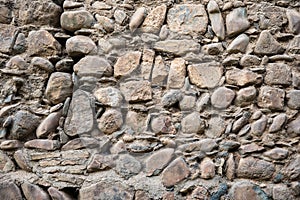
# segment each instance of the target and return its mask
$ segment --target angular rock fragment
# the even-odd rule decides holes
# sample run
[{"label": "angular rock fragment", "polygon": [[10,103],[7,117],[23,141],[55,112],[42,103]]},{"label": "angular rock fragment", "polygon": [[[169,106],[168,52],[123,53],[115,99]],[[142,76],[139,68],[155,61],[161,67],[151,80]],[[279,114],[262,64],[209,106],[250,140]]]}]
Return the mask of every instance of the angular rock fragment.
[{"label": "angular rock fragment", "polygon": [[60,20],[62,28],[73,32],[82,28],[90,28],[94,22],[95,21],[93,16],[92,15],[92,14],[85,10],[80,10],[76,11],[66,11],[61,15]]},{"label": "angular rock fragment", "polygon": [[217,116],[213,116],[208,122],[208,127],[205,131],[205,135],[210,138],[216,138],[221,137],[223,133],[224,133],[226,128],[226,124],[225,120],[221,117]]},{"label": "angular rock fragment", "polygon": [[210,55],[218,55],[224,51],[224,49],[222,43],[211,43],[213,44],[209,44],[203,45],[202,49],[201,49],[203,53]]},{"label": "angular rock fragment", "polygon": [[44,58],[40,57],[35,57],[31,60],[31,64],[35,67],[37,67],[41,69],[45,70],[50,73],[52,73],[54,71],[54,67],[52,63],[48,60]]},{"label": "angular rock fragment", "polygon": [[284,106],[284,102],[285,94],[284,90],[267,86],[264,86],[260,88],[260,90],[258,98],[258,106],[265,108],[268,108],[272,110],[282,110]]},{"label": "angular rock fragment", "polygon": [[299,180],[300,176],[300,156],[298,155],[294,158],[288,163],[287,164],[283,169],[283,173],[289,181],[290,180]]},{"label": "angular rock fragment", "polygon": [[249,55],[247,54],[243,56],[240,60],[240,65],[244,67],[249,67],[253,66],[255,67],[260,65],[261,61],[261,59],[257,56],[253,55]]},{"label": "angular rock fragment", "polygon": [[106,88],[101,88],[97,89],[94,93],[94,95],[98,101],[102,104],[106,106],[115,107],[120,107],[123,100],[123,97],[121,92],[117,89],[113,87],[108,87]]},{"label": "angular rock fragment", "polygon": [[27,200],[35,200],[37,199],[50,200],[50,198],[47,192],[46,192],[40,187],[36,185],[32,184],[28,182],[24,182],[21,186],[23,193]]},{"label": "angular rock fragment", "polygon": [[113,156],[109,155],[105,155],[95,154],[91,162],[87,167],[87,169],[90,173],[91,172],[97,171],[110,169],[114,167],[115,165]]},{"label": "angular rock fragment", "polygon": [[206,32],[208,21],[208,17],[206,13],[205,8],[203,5],[199,4],[184,4],[180,5],[176,5],[171,8],[168,12],[167,17],[167,22],[170,29],[172,31],[177,33],[194,35],[203,34]]},{"label": "angular rock fragment", "polygon": [[59,121],[61,116],[61,112],[55,112],[50,114],[41,122],[36,131],[36,134],[37,138],[42,138],[48,136],[48,134],[55,131],[59,124]]},{"label": "angular rock fragment", "polygon": [[240,53],[245,53],[250,40],[250,39],[246,34],[242,34],[240,35],[232,41],[228,47],[227,46],[227,51],[230,53],[237,53],[242,52]]},{"label": "angular rock fragment", "polygon": [[185,60],[181,58],[177,58],[173,60],[171,64],[168,78],[167,87],[170,88],[175,88],[179,89],[183,87],[185,79],[186,73],[186,69]]},{"label": "angular rock fragment", "polygon": [[18,187],[14,182],[10,181],[2,181],[0,184],[0,195],[2,199],[13,200],[21,200],[23,199],[22,196],[20,189]]},{"label": "angular rock fragment", "polygon": [[253,200],[258,200],[269,199],[268,195],[258,186],[248,181],[239,181],[241,182],[236,182],[231,188],[229,192],[230,197],[233,199]]},{"label": "angular rock fragment", "polygon": [[167,9],[167,7],[165,4],[161,4],[163,5],[158,6],[151,11],[149,13],[145,19],[141,27],[141,31],[144,32],[149,33],[153,33],[155,34],[159,32],[165,20],[166,13]]},{"label": "angular rock fragment", "polygon": [[263,78],[262,76],[249,70],[243,69],[242,70],[235,68],[232,69],[227,71],[225,76],[226,78],[226,82],[229,84],[240,86],[244,86],[254,84],[258,84],[262,82]]},{"label": "angular rock fragment", "polygon": [[300,116],[297,117],[297,118],[290,122],[287,126],[287,132],[290,136],[291,137],[299,136],[300,134]]},{"label": "angular rock fragment", "polygon": [[250,24],[250,23],[247,18],[247,13],[246,8],[240,7],[241,8],[237,8],[230,12],[226,17],[226,23],[227,33],[229,36],[233,36],[238,34],[244,31],[249,28]]},{"label": "angular rock fragment", "polygon": [[138,102],[147,101],[152,99],[152,92],[151,83],[148,81],[127,81],[129,82],[122,83],[120,87],[120,89],[124,96],[126,101],[131,102]]},{"label": "angular rock fragment", "polygon": [[264,80],[266,84],[271,85],[290,85],[292,82],[292,75],[290,67],[288,65],[281,63],[269,63],[266,68],[266,73],[265,78]]},{"label": "angular rock fragment", "polygon": [[286,12],[289,23],[288,26],[290,31],[295,34],[300,34],[300,13],[295,10],[292,10],[288,9],[287,12]]},{"label": "angular rock fragment", "polygon": [[160,41],[155,43],[153,48],[157,51],[169,53],[174,54],[180,56],[184,55],[190,52],[194,52],[196,53],[200,51],[200,44],[192,40],[188,40],[184,39],[185,40],[170,40]]},{"label": "angular rock fragment", "polygon": [[235,92],[232,90],[228,88],[224,87],[219,87],[221,88],[216,89],[213,93],[211,97],[211,103],[215,108],[224,109],[230,106],[235,97]]},{"label": "angular rock fragment", "polygon": [[116,162],[116,166],[115,168],[116,172],[126,179],[127,179],[135,175],[136,175],[141,171],[142,167],[141,163],[132,156],[128,155],[120,155],[120,157]]},{"label": "angular rock fragment", "polygon": [[190,80],[191,83],[201,88],[213,88],[217,86],[223,74],[223,67],[220,66],[220,64],[213,62],[211,63],[206,63],[191,65],[188,66],[188,73]]},{"label": "angular rock fragment", "polygon": [[287,104],[289,108],[294,109],[299,109],[300,107],[300,90],[290,90],[292,91],[288,92],[287,97],[288,101]]},{"label": "angular rock fragment", "polygon": [[187,165],[183,159],[179,157],[169,164],[169,165],[162,173],[162,181],[164,185],[164,186],[169,187],[173,186],[180,182],[189,176],[190,172],[188,167]]},{"label": "angular rock fragment", "polygon": [[172,122],[172,119],[168,116],[164,116],[162,115],[157,117],[153,119],[152,118],[151,125],[151,129],[152,129],[154,133],[159,134],[175,134],[176,132],[176,130]]},{"label": "angular rock fragment", "polygon": [[11,25],[7,25],[1,24],[0,33],[0,52],[3,53],[10,53],[12,50],[18,33],[18,29]]},{"label": "angular rock fragment", "polygon": [[183,93],[179,90],[170,90],[166,92],[163,96],[161,100],[161,104],[164,105],[162,106],[168,108],[173,106],[178,103],[183,99]]},{"label": "angular rock fragment", "polygon": [[268,30],[265,30],[261,32],[255,47],[254,52],[257,54],[265,55],[269,55],[280,54],[284,52],[284,49],[279,42],[277,42]]},{"label": "angular rock fragment", "polygon": [[135,52],[131,52],[127,53],[123,56],[119,57],[115,65],[114,66],[114,76],[118,78],[124,76],[129,75],[139,66],[142,53],[137,51]]},{"label": "angular rock fragment", "polygon": [[98,23],[97,26],[103,30],[107,33],[110,33],[114,31],[114,21],[109,18],[104,16],[100,16],[99,14],[96,14],[95,17]]},{"label": "angular rock fragment", "polygon": [[203,159],[200,165],[201,174],[201,178],[206,179],[210,179],[214,177],[215,175],[215,165],[211,159],[207,157]]},{"label": "angular rock fragment", "polygon": [[152,71],[151,81],[152,85],[156,85],[160,86],[165,85],[169,72],[169,70],[165,63],[163,58],[161,56],[157,56],[155,59],[155,62]]},{"label": "angular rock fragment", "polygon": [[156,152],[152,154],[149,158],[146,159],[145,164],[145,170],[147,174],[147,176],[158,175],[169,163],[173,157],[174,155],[174,149],[170,148],[168,148]]},{"label": "angular rock fragment", "polygon": [[54,104],[56,104],[64,102],[66,99],[66,98],[71,96],[73,91],[73,84],[71,75],[69,73],[59,72],[54,72],[56,73],[52,73],[48,81],[45,93],[45,95],[50,102]]},{"label": "angular rock fragment", "polygon": [[29,148],[39,149],[44,150],[48,150],[50,151],[55,150],[59,148],[60,148],[60,144],[59,141],[55,140],[39,139],[34,139],[29,141],[24,144],[24,147]]},{"label": "angular rock fragment", "polygon": [[282,160],[286,158],[287,158],[288,154],[289,151],[285,149],[281,148],[275,148],[273,149],[272,149],[268,151],[266,151],[263,155],[274,160]]},{"label": "angular rock fragment", "polygon": [[32,171],[32,165],[31,165],[29,157],[24,150],[19,150],[14,153],[14,158],[18,166],[23,170],[30,172]]},{"label": "angular rock fragment", "polygon": [[[3,173],[7,173],[15,170],[15,166],[11,159],[2,151],[0,151],[0,172]],[[1,191],[1,188],[0,190]],[[1,192],[0,193],[1,195]]]},{"label": "angular rock fragment", "polygon": [[94,148],[98,146],[99,146],[99,141],[94,138],[82,137],[78,138],[76,138],[68,142],[63,146],[62,146],[61,150],[74,150],[86,148]]},{"label": "angular rock fragment", "polygon": [[248,154],[256,152],[260,152],[264,150],[264,148],[260,146],[255,143],[249,143],[251,144],[242,145],[239,150],[241,154]]},{"label": "angular rock fragment", "polygon": [[258,120],[252,123],[251,126],[251,133],[254,135],[258,136],[262,136],[266,128],[268,119],[265,115],[263,116]]},{"label": "angular rock fragment", "polygon": [[48,190],[47,190],[50,196],[53,200],[73,200],[73,199],[70,195],[65,192],[61,191],[54,187],[49,187]]}]

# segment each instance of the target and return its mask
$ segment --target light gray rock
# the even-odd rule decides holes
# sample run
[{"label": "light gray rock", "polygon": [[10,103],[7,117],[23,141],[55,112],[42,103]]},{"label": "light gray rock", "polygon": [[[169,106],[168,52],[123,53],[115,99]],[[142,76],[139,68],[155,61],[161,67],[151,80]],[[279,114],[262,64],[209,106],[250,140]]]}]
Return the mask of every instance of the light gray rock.
[{"label": "light gray rock", "polygon": [[152,99],[152,92],[151,83],[148,81],[129,81],[124,83],[123,82],[120,86],[120,89],[125,98],[126,101],[131,102],[139,102],[148,101]]},{"label": "light gray rock", "polygon": [[188,40],[184,39],[185,40],[170,40],[160,41],[155,43],[153,48],[157,51],[169,53],[181,56],[186,54],[190,52],[194,52],[196,53],[200,51],[200,44],[192,40]]},{"label": "light gray rock", "polygon": [[174,149],[170,148],[166,148],[158,151],[154,153],[149,157],[146,159],[145,164],[145,171],[147,174],[147,176],[158,175],[169,163],[172,159],[174,155]]},{"label": "light gray rock", "polygon": [[143,23],[143,22],[146,16],[146,9],[145,7],[141,7],[136,10],[136,11],[132,16],[130,20],[129,27],[132,33],[133,32]]},{"label": "light gray rock", "polygon": [[213,93],[211,97],[211,103],[215,108],[224,109],[230,106],[235,97],[235,92],[232,90],[228,88],[224,87],[219,87],[221,88],[217,88]]},{"label": "light gray rock", "polygon": [[54,71],[54,67],[52,63],[48,60],[44,58],[40,57],[35,57],[31,60],[31,64],[35,67],[37,67],[41,69],[45,70],[50,73],[52,73]]},{"label": "light gray rock", "polygon": [[32,184],[28,182],[24,182],[21,186],[23,193],[27,200],[35,200],[37,199],[50,200],[50,198],[47,192],[46,192],[40,187],[36,185]]},{"label": "light gray rock", "polygon": [[220,116],[216,116],[209,119],[208,123],[208,127],[205,131],[205,135],[210,138],[216,138],[221,137],[224,133],[226,128],[226,124],[225,120],[221,117]]},{"label": "light gray rock", "polygon": [[266,86],[264,86],[260,88],[260,90],[258,98],[258,105],[259,107],[268,108],[272,110],[282,110],[284,106],[284,102],[285,94],[284,90],[272,87]]},{"label": "light gray rock", "polygon": [[271,85],[290,85],[292,82],[292,73],[290,68],[287,64],[281,63],[269,63],[266,68],[266,73],[265,78],[264,80],[266,84]]},{"label": "light gray rock", "polygon": [[66,50],[70,57],[81,57],[90,54],[96,54],[97,50],[96,44],[92,41],[93,40],[86,36],[77,35],[79,36],[74,36],[70,38],[66,41]]},{"label": "light gray rock", "polygon": [[169,69],[166,65],[164,59],[160,56],[156,56],[154,65],[152,71],[151,81],[152,85],[154,85],[161,86],[166,85],[167,80],[169,72]]},{"label": "light gray rock", "polygon": [[202,120],[199,113],[198,112],[194,112],[184,117],[181,122],[181,125],[183,133],[189,133],[187,134],[193,133],[200,134],[204,132],[205,128],[205,124],[204,120]]},{"label": "light gray rock", "polygon": [[276,132],[280,130],[281,130],[281,129],[286,122],[287,118],[287,115],[285,113],[281,113],[283,114],[280,114],[275,117],[274,118],[272,123],[269,128],[269,132],[271,133]]},{"label": "light gray rock", "polygon": [[106,106],[115,107],[120,107],[123,100],[123,98],[122,93],[116,88],[112,87],[108,87],[106,88],[101,88],[97,89],[94,93],[94,95],[98,101],[102,104]]},{"label": "light gray rock", "polygon": [[123,124],[123,118],[122,113],[117,110],[110,109],[112,110],[110,110],[105,111],[105,112],[97,122],[98,122],[98,127],[103,133],[107,134],[111,134],[121,128]]},{"label": "light gray rock", "polygon": [[66,11],[61,15],[60,20],[62,28],[73,32],[82,28],[90,28],[95,21],[95,20],[91,13],[85,10],[79,10],[75,11]]},{"label": "light gray rock", "polygon": [[184,85],[186,73],[186,69],[185,60],[181,58],[175,58],[171,63],[168,79],[167,83],[167,87],[170,88],[175,88],[179,89],[183,87]]},{"label": "light gray rock", "polygon": [[47,137],[49,133],[54,132],[55,132],[57,127],[58,127],[60,118],[61,116],[61,112],[55,112],[50,114],[41,122],[36,131],[36,134],[37,138],[43,138]]},{"label": "light gray rock", "polygon": [[288,20],[289,24],[288,25],[290,32],[291,32],[295,34],[299,34],[300,32],[300,13],[295,10],[288,9],[286,12],[286,13]]},{"label": "light gray rock", "polygon": [[290,136],[291,137],[299,136],[300,134],[300,116],[297,117],[297,118],[290,122],[287,126],[287,132]]},{"label": "light gray rock", "polygon": [[227,46],[227,51],[230,53],[245,53],[250,40],[248,36],[246,34],[242,34],[240,35],[232,41],[228,47]]},{"label": "light gray rock", "polygon": [[280,54],[284,52],[284,49],[279,42],[276,41],[272,35],[268,30],[265,30],[261,32],[256,44],[254,51],[256,54],[265,55],[269,55]]},{"label": "light gray rock", "polygon": [[282,160],[286,158],[287,158],[287,157],[289,153],[289,151],[285,149],[281,148],[275,148],[273,149],[272,149],[268,151],[264,152],[264,154],[263,155],[274,160]]},{"label": "light gray rock", "polygon": [[262,75],[260,75],[251,71],[246,69],[242,69],[234,68],[232,69],[227,71],[225,75],[226,78],[226,82],[229,84],[240,86],[245,86],[255,84],[259,84],[261,83],[263,79]]},{"label": "light gray rock", "polygon": [[288,101],[287,104],[289,108],[294,109],[296,110],[300,108],[300,90],[292,90],[288,92],[287,97]]},{"label": "light gray rock", "polygon": [[220,40],[224,40],[225,36],[225,30],[224,21],[222,17],[222,14],[220,10],[218,5],[215,0],[210,0],[208,4],[207,5],[207,9],[209,16],[210,21],[211,23],[212,29],[216,35]]},{"label": "light gray rock", "polygon": [[249,28],[250,24],[250,23],[247,18],[247,13],[246,8],[240,7],[241,8],[236,8],[232,11],[226,16],[226,23],[227,33],[229,36],[233,36],[238,34],[244,31]]},{"label": "light gray rock", "polygon": [[254,86],[250,86],[250,87],[243,88],[237,92],[237,96],[236,97],[235,102],[237,105],[244,106],[251,104],[252,104],[256,97],[257,93],[257,91],[255,87]]}]

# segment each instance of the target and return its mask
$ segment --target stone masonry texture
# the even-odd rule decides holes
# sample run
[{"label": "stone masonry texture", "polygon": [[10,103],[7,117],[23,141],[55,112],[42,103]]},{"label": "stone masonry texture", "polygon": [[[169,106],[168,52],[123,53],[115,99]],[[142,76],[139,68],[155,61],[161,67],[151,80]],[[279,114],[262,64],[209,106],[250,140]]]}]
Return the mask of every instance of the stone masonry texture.
[{"label": "stone masonry texture", "polygon": [[300,200],[300,4],[298,0],[63,0],[0,0],[0,200],[208,200]]}]

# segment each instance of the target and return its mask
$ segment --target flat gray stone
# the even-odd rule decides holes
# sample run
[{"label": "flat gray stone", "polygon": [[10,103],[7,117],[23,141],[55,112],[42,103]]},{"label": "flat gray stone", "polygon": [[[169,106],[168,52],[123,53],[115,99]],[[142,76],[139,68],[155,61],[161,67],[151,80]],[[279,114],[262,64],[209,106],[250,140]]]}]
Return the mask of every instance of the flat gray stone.
[{"label": "flat gray stone", "polygon": [[298,109],[300,109],[300,90],[292,90],[288,92],[287,97],[288,101],[287,104],[289,108],[297,110]]},{"label": "flat gray stone", "polygon": [[170,40],[160,41],[155,43],[153,48],[157,51],[169,53],[181,56],[186,54],[190,52],[193,52],[198,53],[200,50],[200,44],[192,40],[188,40],[184,39],[185,40]]},{"label": "flat gray stone", "polygon": [[226,23],[227,33],[229,36],[233,36],[238,34],[244,31],[250,27],[250,23],[247,18],[247,13],[246,8],[240,7],[241,8],[236,8],[232,11],[226,16]]},{"label": "flat gray stone", "polygon": [[266,74],[264,80],[266,84],[271,85],[290,85],[292,82],[292,73],[290,68],[287,64],[281,63],[269,63],[266,68]]},{"label": "flat gray stone", "polygon": [[280,54],[284,52],[284,49],[279,42],[277,42],[268,30],[265,30],[261,32],[256,44],[254,51],[256,54],[265,55],[271,55]]}]

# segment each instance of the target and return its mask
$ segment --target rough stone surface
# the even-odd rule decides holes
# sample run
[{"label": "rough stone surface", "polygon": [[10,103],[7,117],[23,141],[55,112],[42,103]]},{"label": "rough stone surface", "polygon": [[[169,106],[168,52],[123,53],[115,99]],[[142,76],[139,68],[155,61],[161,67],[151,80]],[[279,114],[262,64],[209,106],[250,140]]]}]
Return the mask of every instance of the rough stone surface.
[{"label": "rough stone surface", "polygon": [[235,96],[235,92],[232,90],[228,88],[224,87],[219,87],[221,88],[217,88],[213,93],[211,97],[211,104],[216,108],[223,109],[229,107],[233,100],[234,100]]},{"label": "rough stone surface", "polygon": [[203,133],[205,129],[205,124],[203,120],[201,118],[199,114],[200,113],[194,112],[184,117],[181,122],[182,131],[185,133]]},{"label": "rough stone surface", "polygon": [[262,82],[263,77],[260,75],[249,70],[242,70],[235,68],[231,70],[229,70],[227,71],[225,77],[226,75],[226,79],[227,83],[234,85],[241,86],[245,86],[253,84],[258,84]]},{"label": "rough stone surface", "polygon": [[121,103],[122,103],[123,99],[122,93],[117,89],[113,87],[109,87],[105,88],[101,88],[97,89],[94,93],[94,95],[98,101],[102,104],[106,106],[115,107],[120,107]]},{"label": "rough stone surface", "polygon": [[109,110],[105,112],[98,121],[98,125],[99,129],[105,133],[106,134],[110,134],[120,129],[123,124],[123,120],[122,115],[119,111],[115,110]]},{"label": "rough stone surface", "polygon": [[211,23],[212,29],[218,38],[222,40],[225,38],[225,29],[224,22],[221,11],[220,10],[218,5],[215,0],[210,0],[208,4],[207,5],[207,9],[209,16],[209,18]]},{"label": "rough stone surface", "polygon": [[204,6],[200,4],[195,5],[191,4],[185,4],[181,5],[176,5],[172,8],[169,11],[167,17],[167,22],[171,31],[178,32],[184,34],[189,34],[193,35],[200,34],[204,34],[206,31],[207,26],[208,22],[208,17],[205,10]]},{"label": "rough stone surface", "polygon": [[266,193],[258,186],[252,183],[247,181],[242,181],[244,182],[236,182],[231,188],[229,192],[230,196],[234,199],[255,200],[261,200],[268,199],[268,197]]},{"label": "rough stone surface", "polygon": [[133,157],[129,155],[121,155],[119,159],[116,162],[116,166],[115,170],[123,177],[126,179],[127,179],[137,174],[141,171],[142,166],[140,162]]},{"label": "rough stone surface", "polygon": [[36,185],[32,184],[28,182],[24,182],[21,186],[23,192],[26,199],[30,200],[41,199],[50,200],[50,198],[47,192],[46,193],[43,189]]},{"label": "rough stone surface", "polygon": [[141,27],[141,31],[143,32],[152,33],[157,33],[160,31],[161,27],[163,24],[164,23],[167,9],[167,6],[164,4],[155,8],[148,14],[143,23]]},{"label": "rough stone surface", "polygon": [[190,65],[188,67],[188,73],[191,83],[201,88],[213,88],[217,86],[222,76],[223,72],[223,68],[216,63],[204,63],[206,64]]},{"label": "rough stone surface", "polygon": [[227,46],[227,51],[230,53],[237,53],[242,52],[240,53],[245,53],[250,40],[248,36],[246,34],[242,34],[240,35],[232,41],[228,47]]},{"label": "rough stone surface", "polygon": [[268,108],[272,110],[282,110],[284,105],[285,92],[281,89],[279,89],[267,86],[264,86],[263,88],[262,86],[258,97],[258,106],[265,108]]},{"label": "rough stone surface", "polygon": [[294,10],[287,10],[287,12],[286,12],[289,24],[288,26],[290,31],[296,34],[299,34],[300,32],[300,13]]},{"label": "rough stone surface", "polygon": [[162,180],[163,184],[167,187],[170,187],[180,182],[189,176],[190,172],[185,162],[182,158],[178,158],[171,162],[170,164],[162,173]]},{"label": "rough stone surface", "polygon": [[300,107],[300,100],[299,102],[300,96],[300,90],[291,90],[287,95],[288,100],[287,104],[289,108],[294,109],[299,109]]},{"label": "rough stone surface", "polygon": [[82,28],[90,28],[94,22],[94,18],[93,18],[92,14],[87,11],[83,10],[79,11],[70,11],[64,12],[61,16],[61,26],[68,31],[72,31],[73,32]]},{"label": "rough stone surface", "polygon": [[119,58],[114,66],[114,76],[116,77],[120,77],[128,75],[132,72],[139,66],[141,57],[141,53],[139,52],[130,52]]},{"label": "rough stone surface", "polygon": [[290,85],[292,81],[292,76],[290,68],[288,65],[280,63],[271,63],[267,65],[266,70],[265,83],[269,85]]},{"label": "rough stone surface", "polygon": [[146,81],[129,81],[127,82],[122,84],[121,87],[121,91],[124,95],[126,101],[130,102],[134,102],[147,101],[152,99],[152,91],[151,87],[150,82]]},{"label": "rough stone surface", "polygon": [[6,199],[22,200],[23,199],[21,193],[20,189],[19,189],[15,183],[7,181],[2,181],[0,187],[0,192],[1,198]]},{"label": "rough stone surface", "polygon": [[213,162],[210,158],[206,157],[201,163],[200,166],[201,174],[201,178],[206,179],[210,179],[214,177],[215,175],[215,164]]},{"label": "rough stone surface", "polygon": [[269,31],[265,30],[261,32],[255,47],[254,52],[258,54],[265,55],[269,55],[280,54],[284,52],[284,48],[282,47],[280,43],[277,42]]},{"label": "rough stone surface", "polygon": [[189,52],[194,52],[196,53],[200,51],[200,44],[192,40],[167,40],[163,41],[155,42],[154,49],[160,52],[164,52],[174,54],[180,56],[187,54]]},{"label": "rough stone surface", "polygon": [[157,175],[167,166],[173,157],[174,155],[174,149],[168,148],[159,151],[149,157],[145,162],[145,172],[146,172],[148,176]]},{"label": "rough stone surface", "polygon": [[173,60],[171,64],[168,79],[168,88],[178,88],[178,89],[183,87],[186,75],[186,69],[185,60],[181,58],[177,58]]},{"label": "rough stone surface", "polygon": [[40,124],[36,130],[36,134],[37,138],[42,138],[48,136],[51,132],[55,132],[57,127],[59,126],[59,121],[61,116],[61,112],[56,112],[49,114]]},{"label": "rough stone surface", "polygon": [[250,24],[250,23],[247,18],[247,12],[245,8],[239,7],[241,8],[237,8],[230,12],[226,17],[226,22],[227,34],[230,36],[232,36],[240,33],[244,31],[249,28]]},{"label": "rough stone surface", "polygon": [[91,54],[95,54],[96,52],[97,47],[96,46],[92,39],[89,38],[89,37],[78,35],[79,36],[74,36],[70,38],[66,41],[66,50],[68,54],[72,57],[77,57],[86,55]]}]

